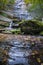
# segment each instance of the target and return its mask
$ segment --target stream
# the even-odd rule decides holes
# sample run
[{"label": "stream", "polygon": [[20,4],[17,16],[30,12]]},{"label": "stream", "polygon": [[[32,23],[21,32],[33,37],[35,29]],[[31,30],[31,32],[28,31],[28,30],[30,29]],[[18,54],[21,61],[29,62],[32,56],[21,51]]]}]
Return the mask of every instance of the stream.
[{"label": "stream", "polygon": [[34,18],[32,17],[31,16],[30,12],[27,11],[27,7],[24,1],[25,0],[15,0],[14,9],[13,10],[14,16],[15,16],[21,19],[22,21],[22,19],[26,20],[30,20]]},{"label": "stream", "polygon": [[28,44],[25,46],[24,47],[24,42],[21,42],[17,40],[14,41],[10,43],[6,43],[8,44],[4,43],[5,44],[2,43],[1,42],[1,47],[0,48],[4,48],[2,49],[7,50],[9,58],[8,56],[7,60],[7,64],[10,65],[28,65],[28,59],[26,57],[31,53],[31,49],[28,48],[31,46],[27,46]]},{"label": "stream", "polygon": [[[25,42],[21,40],[19,41],[15,39],[11,40],[6,42],[7,41],[1,42],[0,43],[0,65],[43,65],[43,41],[41,44],[40,42],[38,43],[27,41]],[[24,19],[29,20],[27,19],[31,20],[32,18],[28,12],[27,13],[26,6],[23,0],[16,0],[15,4],[14,5],[14,11],[13,11],[15,16],[19,17],[20,19]],[[8,29],[10,30],[12,26],[12,22],[11,21],[9,28]]]},{"label": "stream", "polygon": [[[0,42],[0,50],[2,48],[4,51],[7,51],[7,53],[6,54],[4,53],[4,57],[2,53],[2,57],[0,57],[0,62],[2,61],[3,57],[5,58],[7,58],[7,61],[3,63],[2,64],[0,63],[1,65],[41,65],[42,62],[43,62],[43,55],[42,54],[43,53],[42,50],[43,50],[43,44],[40,44],[38,43],[38,44],[33,45],[31,43],[29,43],[29,41],[25,43],[25,42],[22,41],[19,41],[14,39],[14,40],[11,41],[10,42]],[[33,53],[36,53],[35,55],[34,54],[32,55],[32,51],[34,51],[35,50],[36,52]],[[39,58],[39,61],[36,61],[37,58]],[[37,54],[37,53],[40,52],[41,54]],[[37,52],[37,51],[39,51]],[[34,58],[34,57],[36,57]],[[1,52],[0,53],[1,53]],[[42,52],[42,53],[41,52]],[[41,60],[40,60],[41,59]]]}]

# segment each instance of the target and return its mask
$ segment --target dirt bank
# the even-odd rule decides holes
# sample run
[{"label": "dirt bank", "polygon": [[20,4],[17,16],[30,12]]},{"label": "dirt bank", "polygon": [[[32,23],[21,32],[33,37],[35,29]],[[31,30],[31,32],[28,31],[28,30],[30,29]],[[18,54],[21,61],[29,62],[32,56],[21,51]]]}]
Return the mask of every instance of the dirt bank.
[{"label": "dirt bank", "polygon": [[8,40],[6,41],[11,40],[17,39],[15,40],[27,41],[36,42],[40,43],[41,41],[43,44],[43,36],[37,36],[25,35],[19,35],[7,34],[0,34],[0,41],[4,41]]}]

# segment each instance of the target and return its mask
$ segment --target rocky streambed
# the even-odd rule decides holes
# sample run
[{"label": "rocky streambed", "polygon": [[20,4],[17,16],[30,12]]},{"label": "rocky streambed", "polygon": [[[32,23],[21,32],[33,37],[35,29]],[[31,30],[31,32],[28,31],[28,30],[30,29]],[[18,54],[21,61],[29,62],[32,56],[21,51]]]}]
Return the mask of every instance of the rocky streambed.
[{"label": "rocky streambed", "polygon": [[29,36],[23,35],[19,35],[5,34],[0,34],[0,65],[43,65],[43,37],[39,36],[33,36],[27,35]]}]

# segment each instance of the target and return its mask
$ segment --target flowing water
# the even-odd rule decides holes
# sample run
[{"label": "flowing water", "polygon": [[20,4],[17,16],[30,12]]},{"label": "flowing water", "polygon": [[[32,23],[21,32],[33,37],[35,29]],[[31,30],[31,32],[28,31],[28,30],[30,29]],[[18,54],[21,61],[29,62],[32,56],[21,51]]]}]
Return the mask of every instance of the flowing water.
[{"label": "flowing water", "polygon": [[[32,51],[35,50],[40,51],[40,49],[42,50],[43,48],[43,44],[41,45],[42,44],[39,45],[38,43],[38,47],[36,43],[35,47],[33,44],[33,47],[30,41],[29,43],[29,41],[25,43],[26,42],[15,40],[16,39],[12,40],[9,42],[7,42],[3,41],[5,42],[0,42],[0,65],[37,65],[41,65],[39,61],[39,64],[37,61],[36,63],[36,58],[32,58],[31,56],[31,60],[29,57],[32,55]],[[14,15],[15,15],[21,19],[32,19],[30,15],[26,9],[26,6],[23,0],[17,0],[15,1],[14,10]],[[1,64],[2,59],[5,58],[6,56],[7,60],[7,61],[3,63],[3,61]],[[9,28],[7,29],[11,29],[12,25],[12,23],[11,21]],[[6,50],[7,52],[6,55],[4,51],[4,56],[2,52],[3,50],[5,51]],[[43,60],[43,56],[41,54],[41,60]],[[2,51],[1,50],[2,48]],[[2,54],[1,55],[1,53],[2,53]],[[33,57],[34,57],[34,56],[33,55]],[[36,57],[37,57],[37,56],[36,55]],[[4,60],[5,60],[6,59],[4,59]],[[42,63],[43,63],[43,62],[42,61]],[[4,63],[5,63],[6,64],[4,64]],[[41,48],[40,48],[40,47],[41,47]]]},{"label": "flowing water", "polygon": [[3,49],[8,51],[8,55],[7,62],[8,65],[30,65],[28,63],[28,59],[26,57],[31,54],[31,49],[28,48],[31,46],[28,46],[28,42],[26,46],[25,47],[24,42],[21,42],[17,40],[13,41],[9,43],[6,44],[6,43],[3,44],[2,42],[0,48],[4,48]]},{"label": "flowing water", "polygon": [[10,30],[12,27],[13,22],[11,20],[9,27]]},{"label": "flowing water", "polygon": [[[24,0],[15,0],[15,2],[12,13],[13,13],[14,17],[16,17],[20,19],[20,20],[25,19],[25,20],[29,20],[33,19],[33,16],[32,18],[30,14],[27,10],[27,8],[25,3]],[[13,21],[11,21],[9,27],[8,26],[7,30],[11,30],[12,29]]]},{"label": "flowing water", "polygon": [[[38,47],[37,44],[35,46],[32,46],[32,44],[31,43],[29,43],[29,41],[25,43],[25,42],[22,41],[19,41],[14,39],[14,40],[11,40],[10,42],[5,42],[5,41],[3,42],[2,43],[0,42],[0,48],[2,48],[3,50],[6,50],[7,52],[6,55],[3,56],[2,54],[2,57],[0,56],[0,62],[2,60],[3,57],[5,58],[5,57],[7,58],[7,61],[6,64],[4,64],[5,62],[0,65],[3,65],[3,64],[5,65],[40,65],[40,62],[39,63],[36,60],[38,56],[38,58],[41,58],[41,63],[43,59],[43,56],[40,57],[39,55],[36,54],[36,58],[34,58],[35,56],[33,55],[33,57],[31,56],[32,55],[32,50],[37,50],[37,51],[40,51],[41,48],[43,49],[43,45],[40,44],[38,44]],[[29,58],[29,57],[31,57]],[[30,59],[31,58],[31,60]],[[1,52],[0,52],[1,53]],[[8,54],[7,54],[8,53]],[[40,61],[40,60],[39,60]],[[33,62],[32,62],[33,61]]]},{"label": "flowing water", "polygon": [[26,5],[24,1],[25,0],[15,0],[14,8],[13,13],[14,11],[14,16],[19,17],[21,19],[30,20],[34,18],[32,17],[31,17],[30,13],[28,13]]}]

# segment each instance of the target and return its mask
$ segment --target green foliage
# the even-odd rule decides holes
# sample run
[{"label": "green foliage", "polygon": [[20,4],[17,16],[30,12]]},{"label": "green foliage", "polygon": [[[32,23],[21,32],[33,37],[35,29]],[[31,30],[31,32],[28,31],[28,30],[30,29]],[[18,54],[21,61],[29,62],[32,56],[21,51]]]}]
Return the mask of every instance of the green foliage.
[{"label": "green foliage", "polygon": [[[25,33],[26,34],[35,34],[35,35],[40,33],[42,30],[43,32],[43,22],[41,21],[32,20],[28,21],[25,21],[20,24],[21,28],[21,31]],[[43,33],[41,33],[41,34],[42,34]]]},{"label": "green foliage", "polygon": [[9,2],[10,4],[14,4],[14,0],[10,0]]},{"label": "green foliage", "polygon": [[0,0],[0,10],[5,9],[5,7],[9,4],[13,4],[14,2],[14,0]]},{"label": "green foliage", "polygon": [[12,29],[11,32],[11,33],[16,34],[20,34],[21,33],[20,28],[16,29]]},{"label": "green foliage", "polygon": [[[24,0],[26,4],[31,4],[31,6],[30,7],[27,7],[28,11],[31,13],[32,16],[36,19],[37,18],[37,19],[42,19],[43,18],[43,15],[42,15],[43,14],[43,0]],[[33,12],[34,12],[34,13]],[[33,13],[33,14],[32,13]],[[33,15],[34,14],[34,15]]]},{"label": "green foliage", "polygon": [[[27,21],[23,20],[17,24],[21,25],[22,24],[28,23],[29,24],[29,23],[34,23],[35,25],[38,25],[38,26],[43,26],[43,21],[37,21],[37,20],[30,20],[31,21],[27,20]],[[31,25],[31,24],[30,24]]]},{"label": "green foliage", "polygon": [[43,0],[24,0],[27,5],[28,3],[35,4],[40,4],[38,3],[43,4]]},{"label": "green foliage", "polygon": [[26,4],[32,4],[31,8],[30,6],[31,9],[36,8],[39,4],[40,8],[42,8],[43,10],[43,0],[24,0]]},{"label": "green foliage", "polygon": [[0,0],[0,9],[2,9],[7,5],[9,1],[7,0]]},{"label": "green foliage", "polygon": [[3,31],[3,33],[9,33],[16,34],[20,34],[21,32],[20,28],[16,28],[18,29],[13,29],[9,30],[5,29],[7,30]]},{"label": "green foliage", "polygon": [[42,35],[43,37],[43,31],[39,33],[41,34],[39,35]]}]

